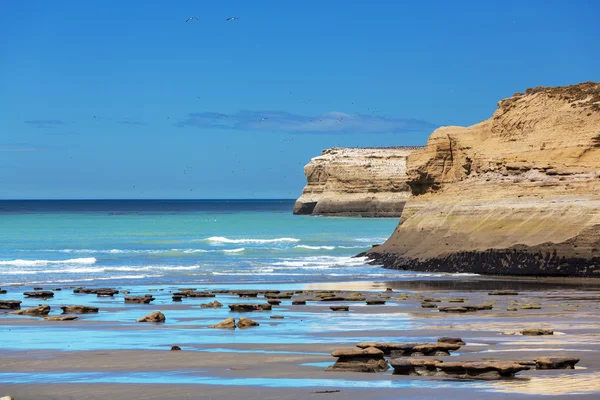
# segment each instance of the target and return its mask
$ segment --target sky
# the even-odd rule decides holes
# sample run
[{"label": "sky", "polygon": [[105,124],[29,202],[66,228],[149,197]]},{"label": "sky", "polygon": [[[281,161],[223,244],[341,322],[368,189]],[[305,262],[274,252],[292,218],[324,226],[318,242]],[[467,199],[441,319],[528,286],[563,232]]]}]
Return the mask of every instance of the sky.
[{"label": "sky", "polygon": [[297,198],[305,183],[302,167],[325,148],[424,145],[433,129],[446,125],[469,125],[491,117],[499,100],[530,87],[563,85],[600,79],[600,3],[595,1],[384,1],[380,0],[326,1],[239,0],[167,2],[163,0],[126,1],[0,0],[0,199],[108,199]]}]

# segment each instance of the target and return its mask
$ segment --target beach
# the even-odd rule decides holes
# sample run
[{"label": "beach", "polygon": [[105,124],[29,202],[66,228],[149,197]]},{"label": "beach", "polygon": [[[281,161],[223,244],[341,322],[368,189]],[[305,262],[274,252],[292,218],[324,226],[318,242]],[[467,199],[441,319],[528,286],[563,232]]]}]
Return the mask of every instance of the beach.
[{"label": "beach", "polygon": [[[439,391],[444,390],[444,397],[484,396],[488,398],[526,398],[532,394],[545,395],[549,398],[596,398],[599,394],[600,342],[600,282],[587,283],[538,279],[527,281],[473,277],[393,282],[350,282],[278,285],[240,285],[225,291],[221,285],[198,287],[197,291],[216,293],[212,298],[184,298],[181,303],[172,301],[172,293],[183,288],[165,285],[115,287],[118,291],[127,290],[131,296],[150,294],[156,299],[150,304],[124,304],[122,294],[106,297],[72,292],[74,288],[65,288],[46,300],[25,300],[23,305],[34,306],[40,303],[51,305],[50,315],[60,314],[59,305],[74,304],[99,307],[99,313],[79,315],[77,320],[55,322],[33,317],[2,315],[2,363],[0,367],[0,388],[17,399],[87,398],[165,398],[176,399],[203,398],[361,398],[397,398],[400,393],[409,398],[439,398]],[[360,342],[435,342],[439,337],[461,337],[466,344],[448,357],[435,357],[444,361],[512,360],[529,361],[542,356],[567,356],[581,358],[575,370],[530,370],[519,373],[515,378],[489,381],[391,375],[391,371],[380,373],[324,371],[336,361],[329,353],[338,348],[351,348]],[[254,298],[239,297],[239,290],[298,292],[269,311],[233,312],[226,306],[240,303],[263,304],[267,302],[260,293]],[[422,307],[424,299],[434,299],[439,307],[453,305],[448,301],[459,297],[469,304],[492,303],[492,310],[455,314]],[[385,299],[385,305],[368,305],[363,301],[314,301],[315,294],[329,290],[342,297],[359,292],[367,299]],[[247,317],[261,324],[252,328],[229,330],[208,328],[228,317]],[[163,324],[136,323],[136,319],[154,311],[160,311],[167,317]],[[554,335],[526,336],[518,333],[525,328],[550,328]],[[518,289],[518,295],[494,296],[487,293],[508,288]],[[28,287],[11,287],[2,298],[15,297]],[[200,308],[214,299],[222,303],[222,308]],[[349,312],[333,312],[330,306],[349,305]],[[306,305],[292,305],[293,300],[308,300]],[[281,315],[284,319],[271,319],[271,315]],[[182,351],[169,351],[176,344]],[[525,309],[534,303],[539,309]]]}]

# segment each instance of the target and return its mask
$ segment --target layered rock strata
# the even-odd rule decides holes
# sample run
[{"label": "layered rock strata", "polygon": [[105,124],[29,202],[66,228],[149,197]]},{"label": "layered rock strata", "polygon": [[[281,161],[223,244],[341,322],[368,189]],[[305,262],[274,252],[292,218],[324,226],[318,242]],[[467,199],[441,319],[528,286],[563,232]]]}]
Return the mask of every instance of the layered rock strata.
[{"label": "layered rock strata", "polygon": [[405,203],[410,195],[410,188],[407,183],[406,166],[407,158],[412,152],[422,147],[396,147],[394,148],[335,148],[324,150],[321,156],[313,158],[304,168],[307,183],[300,198],[295,203],[293,214],[304,214],[338,216],[378,217],[400,217]]},{"label": "layered rock strata", "polygon": [[389,240],[369,252],[369,257],[389,268],[443,272],[465,272],[489,274],[600,277],[600,83],[588,82],[565,87],[538,87],[500,101],[492,118],[469,127],[442,127],[433,132],[424,150],[412,152],[408,157],[407,174],[412,196],[404,207],[399,225]]}]

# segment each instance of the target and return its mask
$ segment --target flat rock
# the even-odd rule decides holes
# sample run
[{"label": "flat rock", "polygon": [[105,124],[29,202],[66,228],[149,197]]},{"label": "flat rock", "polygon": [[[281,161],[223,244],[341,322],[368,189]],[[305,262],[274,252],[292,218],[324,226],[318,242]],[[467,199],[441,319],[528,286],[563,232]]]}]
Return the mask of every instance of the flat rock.
[{"label": "flat rock", "polygon": [[442,337],[438,339],[439,344],[440,343],[447,343],[461,345],[461,346],[466,344],[465,343],[461,338],[453,337]]},{"label": "flat rock", "polygon": [[149,304],[150,302],[154,300],[154,298],[150,296],[151,297],[143,296],[125,296],[124,298],[124,302],[130,304]]},{"label": "flat rock", "polygon": [[421,302],[421,307],[424,308],[438,308],[437,304],[429,302],[423,302],[422,304]]},{"label": "flat rock", "polygon": [[495,291],[492,291],[488,293],[488,295],[493,296],[508,296],[519,295],[519,293],[515,291],[505,290],[499,290]]},{"label": "flat rock", "polygon": [[60,306],[61,310],[62,308],[63,314],[79,314],[98,313],[99,309],[98,307],[88,306],[79,305],[76,305],[72,306]]},{"label": "flat rock", "polygon": [[50,306],[46,305],[39,305],[39,306],[21,310],[11,312],[10,314],[18,315],[39,316],[43,316],[47,315],[50,311]]},{"label": "flat rock", "polygon": [[306,301],[304,300],[294,300],[296,301],[292,301],[292,305],[306,305]]},{"label": "flat rock", "polygon": [[119,291],[115,289],[111,288],[86,288],[80,287],[73,290],[73,293],[86,294],[96,294],[99,296],[112,296],[119,293]]},{"label": "flat rock", "polygon": [[241,329],[244,329],[257,326],[261,325],[257,322],[248,318],[243,317],[239,319],[237,323],[237,327]]},{"label": "flat rock", "polygon": [[50,316],[44,317],[44,320],[51,321],[69,321],[78,319],[78,317],[73,315],[56,315],[54,316]]},{"label": "flat rock", "polygon": [[569,357],[539,357],[535,359],[534,358],[536,369],[574,369],[576,364],[581,360],[579,358]]},{"label": "flat rock", "polygon": [[161,323],[165,322],[166,318],[164,314],[159,311],[148,314],[144,317],[137,320],[137,322],[146,322],[157,323]]},{"label": "flat rock", "polygon": [[209,328],[228,329],[234,329],[236,328],[235,319],[233,318],[228,318],[223,321],[217,324],[216,324],[209,326]]},{"label": "flat rock", "polygon": [[330,306],[330,309],[333,311],[349,311],[349,306]]},{"label": "flat rock", "polygon": [[429,376],[434,375],[437,371],[436,364],[442,361],[435,359],[396,358],[389,361],[390,364],[394,369],[393,375],[412,375]]},{"label": "flat rock", "polygon": [[286,317],[279,315],[271,315],[270,318],[273,319],[283,319]]},{"label": "flat rock", "polygon": [[369,355],[370,356],[379,356],[384,357],[384,352],[378,348],[372,347],[367,347],[365,348],[359,348],[361,349],[353,348],[347,348],[334,350],[331,354],[334,357],[352,357]]},{"label": "flat rock", "polygon": [[387,371],[389,367],[384,357],[383,351],[375,348],[355,349],[357,348],[350,348],[346,349],[339,349],[332,352],[332,356],[339,357],[335,364],[328,367],[325,371],[341,371],[364,372],[370,372],[370,373]]},{"label": "flat rock", "polygon": [[229,305],[230,311],[237,312],[241,312],[264,311],[268,311],[272,309],[272,305],[267,303],[268,304],[231,304]]},{"label": "flat rock", "polygon": [[387,302],[385,300],[371,299],[370,300],[366,300],[366,304],[369,305],[383,305]]},{"label": "flat rock", "polygon": [[16,310],[20,309],[20,304],[23,302],[19,300],[0,300],[0,309]]},{"label": "flat rock", "polygon": [[54,296],[54,292],[50,291],[34,291],[32,292],[24,292],[24,296],[28,297],[37,298],[49,298]]},{"label": "flat rock", "polygon": [[521,334],[523,335],[530,336],[549,335],[553,335],[554,333],[555,332],[551,329],[543,328],[529,328],[521,330]]},{"label": "flat rock", "polygon": [[258,292],[256,291],[240,291],[237,293],[240,298],[255,298],[258,296]]}]

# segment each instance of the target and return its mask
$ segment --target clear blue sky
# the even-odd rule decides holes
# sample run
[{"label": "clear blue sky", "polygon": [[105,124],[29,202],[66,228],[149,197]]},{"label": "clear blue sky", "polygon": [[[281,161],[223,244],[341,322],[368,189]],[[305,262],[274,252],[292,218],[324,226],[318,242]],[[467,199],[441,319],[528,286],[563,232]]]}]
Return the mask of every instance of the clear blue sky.
[{"label": "clear blue sky", "polygon": [[[600,79],[600,3],[593,1],[334,1],[196,1],[2,0],[0,4],[0,198],[296,198],[304,186],[303,166],[323,149],[334,146],[424,145],[430,132],[439,125],[468,125],[490,117],[498,100],[537,85],[560,85]],[[234,15],[238,21],[224,21]]]}]

